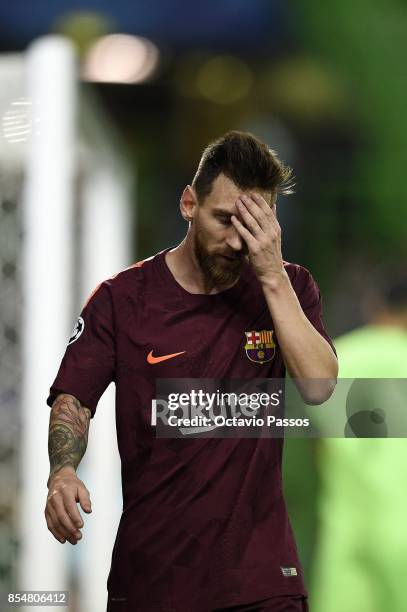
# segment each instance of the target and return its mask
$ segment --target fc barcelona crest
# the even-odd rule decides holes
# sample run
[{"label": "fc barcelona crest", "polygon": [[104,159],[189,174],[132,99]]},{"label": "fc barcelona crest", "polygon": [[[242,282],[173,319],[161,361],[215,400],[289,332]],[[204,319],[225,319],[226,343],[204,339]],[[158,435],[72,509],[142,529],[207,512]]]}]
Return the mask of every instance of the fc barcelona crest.
[{"label": "fc barcelona crest", "polygon": [[275,354],[276,345],[273,339],[273,330],[263,330],[261,331],[253,331],[245,332],[246,340],[245,350],[247,356],[251,361],[262,364],[271,361]]}]

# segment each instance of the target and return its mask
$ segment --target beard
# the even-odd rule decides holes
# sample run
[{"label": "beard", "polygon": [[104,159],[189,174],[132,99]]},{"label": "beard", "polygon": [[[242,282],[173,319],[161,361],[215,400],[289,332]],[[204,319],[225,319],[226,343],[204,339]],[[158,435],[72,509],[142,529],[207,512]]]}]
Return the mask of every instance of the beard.
[{"label": "beard", "polygon": [[[234,284],[239,278],[247,262],[247,250],[245,247],[240,253],[228,253],[215,252],[211,253],[208,249],[206,240],[202,232],[198,230],[195,236],[194,247],[195,255],[203,276],[205,291],[209,292],[215,287],[226,288]],[[227,260],[223,255],[228,256]]]}]

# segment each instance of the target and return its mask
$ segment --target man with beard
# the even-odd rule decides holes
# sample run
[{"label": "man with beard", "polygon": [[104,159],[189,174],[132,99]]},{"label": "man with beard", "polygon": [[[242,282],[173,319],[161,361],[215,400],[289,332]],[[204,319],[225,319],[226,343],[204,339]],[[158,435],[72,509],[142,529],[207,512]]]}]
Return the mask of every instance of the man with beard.
[{"label": "man with beard", "polygon": [[[133,611],[209,612],[215,610],[306,611],[307,595],[282,492],[281,479],[282,439],[252,438],[157,438],[151,422],[151,408],[157,378],[245,379],[284,378],[286,367],[307,403],[320,404],[331,395],[336,381],[337,359],[321,318],[321,297],[315,281],[304,267],[283,261],[281,254],[281,232],[276,216],[276,194],[290,192],[290,172],[267,145],[248,133],[230,132],[206,147],[193,182],[184,189],[180,202],[181,214],[190,226],[183,242],[124,270],[97,286],[81,313],[80,331],[70,341],[46,403],[52,406],[49,435],[50,464],[49,491],[45,512],[48,528],[59,541],[77,543],[83,523],[76,504],[90,512],[89,492],[75,472],[86,449],[89,421],[94,416],[99,398],[112,380],[116,385],[116,424],[122,467],[123,512],[118,529],[108,581],[108,612]],[[308,385],[305,379],[321,379],[319,386]]]}]

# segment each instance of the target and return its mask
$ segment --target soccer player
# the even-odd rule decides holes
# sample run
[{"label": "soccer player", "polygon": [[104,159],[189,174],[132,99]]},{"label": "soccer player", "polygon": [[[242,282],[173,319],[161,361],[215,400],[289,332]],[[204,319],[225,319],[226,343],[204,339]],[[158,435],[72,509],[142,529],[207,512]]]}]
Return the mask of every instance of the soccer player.
[{"label": "soccer player", "polygon": [[83,523],[76,502],[86,512],[90,511],[89,493],[75,472],[86,449],[90,418],[94,416],[99,398],[112,380],[116,385],[116,419],[119,450],[122,462],[123,511],[116,538],[108,581],[108,612],[137,611],[209,612],[218,609],[234,610],[303,611],[307,609],[307,593],[282,493],[281,470],[283,439],[229,438],[157,439],[150,417],[156,378],[222,378],[233,379],[283,378],[286,370],[297,380],[321,379],[319,386],[298,383],[300,392],[307,403],[320,404],[332,394],[336,381],[338,360],[322,322],[320,292],[310,273],[302,266],[282,261],[281,232],[276,215],[276,195],[289,192],[291,172],[268,146],[248,133],[230,132],[206,147],[191,185],[185,187],[180,200],[180,212],[189,225],[184,241],[124,270],[99,285],[84,306],[47,399],[51,409],[49,435],[50,472],[45,513],[49,529],[59,541],[77,543]]}]

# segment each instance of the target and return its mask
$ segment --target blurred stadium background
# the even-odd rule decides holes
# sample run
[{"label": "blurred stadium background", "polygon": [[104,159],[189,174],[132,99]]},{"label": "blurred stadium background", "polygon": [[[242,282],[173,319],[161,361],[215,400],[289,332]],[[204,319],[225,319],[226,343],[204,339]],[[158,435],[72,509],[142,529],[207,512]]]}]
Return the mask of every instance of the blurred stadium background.
[{"label": "blurred stadium background", "polygon": [[[326,327],[333,338],[367,323],[365,297],[375,287],[375,266],[405,263],[406,248],[407,76],[407,9],[400,0],[325,3],[321,0],[286,3],[279,0],[212,0],[198,6],[185,0],[148,3],[137,1],[61,2],[15,0],[0,7],[0,264],[1,286],[0,337],[1,350],[0,475],[0,590],[69,588],[71,595],[70,612],[94,612],[104,609],[106,575],[120,511],[119,465],[115,440],[112,388],[106,393],[91,428],[88,453],[78,472],[93,494],[94,514],[85,518],[84,539],[77,547],[60,546],[47,531],[43,514],[46,498],[48,409],[44,403],[76,316],[87,295],[99,281],[140,259],[179,242],[185,229],[177,209],[181,190],[192,179],[200,153],[209,140],[232,128],[251,131],[272,146],[295,171],[297,193],[278,202],[285,259],[309,267],[322,290]],[[285,452],[286,496],[306,575],[310,584],[319,530],[320,476],[315,445],[306,440],[289,440]]]}]

